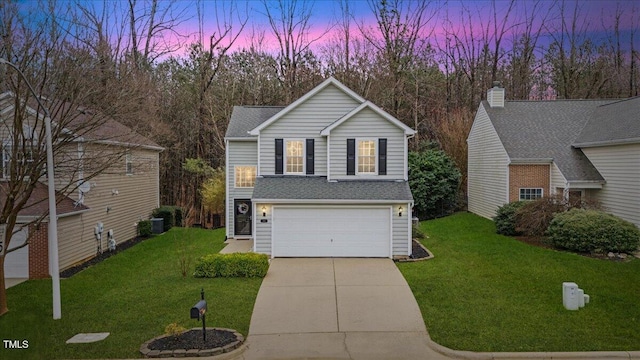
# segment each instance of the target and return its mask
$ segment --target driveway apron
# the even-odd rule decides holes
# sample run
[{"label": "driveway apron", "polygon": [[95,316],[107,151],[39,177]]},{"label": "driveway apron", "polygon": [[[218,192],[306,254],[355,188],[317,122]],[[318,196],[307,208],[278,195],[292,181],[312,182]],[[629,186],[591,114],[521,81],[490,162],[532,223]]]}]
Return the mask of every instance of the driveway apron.
[{"label": "driveway apron", "polygon": [[419,308],[407,283],[391,259],[313,258],[280,258],[271,260],[271,265],[259,291],[254,308],[244,358],[251,359],[447,359],[444,355],[434,352],[427,344],[428,336]]}]

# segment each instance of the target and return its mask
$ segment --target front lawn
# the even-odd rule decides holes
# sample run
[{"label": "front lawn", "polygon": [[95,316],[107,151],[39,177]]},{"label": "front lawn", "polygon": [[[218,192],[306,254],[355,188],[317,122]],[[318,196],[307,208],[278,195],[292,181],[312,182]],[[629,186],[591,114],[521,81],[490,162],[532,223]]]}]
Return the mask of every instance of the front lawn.
[{"label": "front lawn", "polygon": [[[171,323],[177,323],[187,328],[203,326],[199,321],[189,319],[189,310],[200,298],[200,290],[204,287],[209,309],[206,320],[207,326],[234,328],[246,336],[254,304],[262,279],[230,278],[200,279],[192,277],[196,258],[208,253],[217,253],[224,245],[224,229],[213,230],[174,228],[165,234],[149,239],[82,272],[61,281],[62,305],[62,320],[52,320],[52,303],[51,280],[29,281],[7,290],[10,313],[0,317],[0,335],[1,339],[28,340],[29,347],[25,350],[11,350],[0,348],[0,359],[87,358],[134,358],[141,357],[138,351],[142,343],[163,333],[166,326]],[[64,344],[76,333],[111,332],[105,341],[88,344]],[[189,276],[182,278],[180,259],[183,253],[191,257]]]},{"label": "front lawn", "polygon": [[[431,260],[413,263],[399,263],[398,266],[411,287],[420,307],[431,338],[437,343],[454,349],[487,352],[500,351],[587,351],[640,350],[640,260],[636,259],[626,262],[618,262],[588,258],[574,254],[535,247],[505,236],[497,235],[492,221],[467,213],[459,213],[448,217],[421,223],[422,230],[430,237],[421,241],[436,257]],[[566,311],[562,304],[562,282],[576,282],[591,298],[591,302],[578,311]]]}]

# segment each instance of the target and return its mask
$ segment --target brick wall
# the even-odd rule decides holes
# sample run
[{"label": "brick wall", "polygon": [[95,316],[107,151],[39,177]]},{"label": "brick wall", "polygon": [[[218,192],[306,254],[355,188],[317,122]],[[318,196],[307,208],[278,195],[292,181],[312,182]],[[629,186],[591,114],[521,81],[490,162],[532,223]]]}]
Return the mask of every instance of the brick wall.
[{"label": "brick wall", "polygon": [[550,165],[509,165],[509,201],[511,202],[519,200],[519,192],[520,188],[543,188],[543,195],[545,196],[550,195],[549,189],[550,185]]},{"label": "brick wall", "polygon": [[29,278],[32,279],[50,278],[48,260],[48,223],[43,223],[38,226],[32,225],[29,226]]}]

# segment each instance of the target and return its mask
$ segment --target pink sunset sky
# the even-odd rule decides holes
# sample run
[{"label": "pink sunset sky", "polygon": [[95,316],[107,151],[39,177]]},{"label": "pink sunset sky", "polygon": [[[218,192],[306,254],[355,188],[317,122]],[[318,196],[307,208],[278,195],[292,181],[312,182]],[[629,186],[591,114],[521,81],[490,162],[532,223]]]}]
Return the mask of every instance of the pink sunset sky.
[{"label": "pink sunset sky", "polygon": [[[266,51],[277,51],[278,45],[269,25],[263,1],[250,0],[245,2],[239,1],[205,1],[191,3],[187,10],[191,18],[182,24],[179,32],[184,35],[182,42],[186,45],[198,40],[198,5],[201,13],[205,14],[203,26],[205,39],[215,32],[219,34],[218,25],[229,20],[229,11],[232,6],[238,11],[233,19],[234,31],[241,29],[238,17],[248,18],[247,24],[235,43],[232,50],[249,47],[256,34],[263,34],[262,49]],[[432,1],[427,16],[435,12],[425,29],[423,37],[432,43],[444,40],[445,26],[449,22],[455,30],[471,21],[476,34],[493,19],[492,0],[453,0],[451,1]],[[578,0],[579,13],[585,16],[586,22],[582,25],[586,30],[585,36],[596,42],[604,41],[606,37],[605,28],[613,29],[617,7],[623,11],[620,20],[621,35],[628,49],[631,30],[640,28],[640,5],[630,0],[615,1],[611,0]],[[336,26],[331,27],[342,15],[340,0],[317,0],[315,1],[298,1],[299,5],[310,8],[312,14],[309,25],[308,39],[317,39],[311,49],[316,49],[336,38]],[[370,34],[377,34],[376,21],[368,1],[364,0],[351,0],[348,5],[351,15],[351,31],[354,37],[360,36],[359,25],[369,29]],[[554,25],[559,23],[560,13],[557,1],[541,0],[536,18],[539,23],[546,16],[545,24],[552,30]],[[510,23],[515,23],[533,10],[536,2],[529,0],[519,0],[510,14]],[[509,1],[503,0],[495,0],[499,20],[506,15]],[[511,38],[520,30],[516,28],[509,31],[504,47],[510,47]],[[569,15],[573,13],[575,2],[571,0],[566,0],[566,11]],[[634,41],[636,50],[640,48],[640,34],[636,34]],[[267,1],[272,8],[278,5],[278,1]],[[475,16],[469,20],[466,8]],[[411,1],[406,1],[408,7],[416,7]],[[551,42],[548,35],[543,41]],[[555,2],[555,8],[549,11]],[[272,10],[276,15],[278,10]]]}]

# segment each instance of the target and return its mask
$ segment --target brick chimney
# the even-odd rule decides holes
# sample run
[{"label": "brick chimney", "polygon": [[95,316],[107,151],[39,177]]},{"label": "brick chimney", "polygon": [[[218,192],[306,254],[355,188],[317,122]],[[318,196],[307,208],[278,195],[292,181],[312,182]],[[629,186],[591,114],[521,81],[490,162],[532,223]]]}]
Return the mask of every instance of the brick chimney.
[{"label": "brick chimney", "polygon": [[503,108],[505,101],[505,90],[498,81],[493,81],[493,87],[487,91],[487,100],[491,108]]}]

